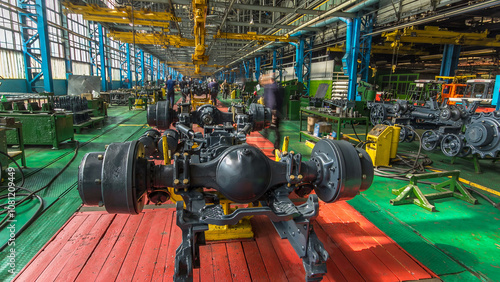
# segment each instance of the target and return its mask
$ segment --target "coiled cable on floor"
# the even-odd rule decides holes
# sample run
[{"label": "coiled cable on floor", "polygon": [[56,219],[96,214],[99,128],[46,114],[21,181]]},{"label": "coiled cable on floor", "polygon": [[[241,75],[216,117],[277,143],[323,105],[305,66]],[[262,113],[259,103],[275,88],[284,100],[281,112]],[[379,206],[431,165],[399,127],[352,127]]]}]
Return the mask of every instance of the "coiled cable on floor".
[{"label": "coiled cable on floor", "polygon": [[[18,196],[23,197],[20,201],[15,201],[14,208],[25,202],[34,198],[38,200],[39,204],[37,209],[35,213],[15,234],[14,238],[16,238],[42,213],[43,209],[43,199],[37,194],[43,190],[49,188],[55,181],[71,164],[76,158],[78,154],[79,148],[79,143],[80,142],[76,141],[75,148],[73,156],[69,161],[48,183],[42,187],[34,191],[28,189],[23,187],[25,179],[21,168],[16,161],[12,159],[16,165],[20,169],[22,176],[22,185],[18,186],[11,186],[15,188],[15,196],[18,197]],[[0,230],[4,228],[7,224],[14,220],[17,214],[15,212],[9,212],[10,209],[4,208],[10,205],[8,203],[0,205],[4,209],[0,211],[0,215],[6,214],[4,218],[0,220]],[[0,247],[0,251],[1,251],[8,246],[10,241],[8,241]],[[5,199],[9,199],[10,194],[0,196],[0,200]],[[18,194],[16,193],[21,190],[27,192],[27,193]],[[3,186],[1,188],[7,188],[10,186]]]}]

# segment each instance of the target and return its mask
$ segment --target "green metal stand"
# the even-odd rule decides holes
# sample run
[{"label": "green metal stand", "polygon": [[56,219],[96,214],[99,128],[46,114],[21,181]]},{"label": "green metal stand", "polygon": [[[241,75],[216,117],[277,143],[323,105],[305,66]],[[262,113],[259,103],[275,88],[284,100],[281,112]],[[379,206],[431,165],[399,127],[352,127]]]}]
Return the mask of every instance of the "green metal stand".
[{"label": "green metal stand", "polygon": [[[451,197],[455,197],[472,204],[477,204],[478,202],[465,188],[458,180],[460,171],[455,170],[453,171],[429,173],[414,175],[410,174],[406,176],[410,179],[410,183],[405,187],[398,189],[393,189],[392,193],[398,196],[389,202],[393,205],[411,204],[412,203],[427,210],[432,212],[436,211],[435,206],[430,203],[429,200]],[[442,177],[451,177],[451,178],[441,183],[431,185],[431,188],[440,191],[440,192],[429,194],[424,194],[418,186],[418,181],[425,179],[440,178]],[[450,188],[444,188],[448,186]]]},{"label": "green metal stand", "polygon": [[[479,158],[478,154],[473,154],[472,157],[472,161],[474,165],[475,171],[475,173],[480,174],[482,173],[482,170],[479,163]],[[452,166],[454,164],[457,158],[457,156],[453,156],[455,157],[452,157],[451,162]],[[462,159],[466,159],[465,157]]]}]

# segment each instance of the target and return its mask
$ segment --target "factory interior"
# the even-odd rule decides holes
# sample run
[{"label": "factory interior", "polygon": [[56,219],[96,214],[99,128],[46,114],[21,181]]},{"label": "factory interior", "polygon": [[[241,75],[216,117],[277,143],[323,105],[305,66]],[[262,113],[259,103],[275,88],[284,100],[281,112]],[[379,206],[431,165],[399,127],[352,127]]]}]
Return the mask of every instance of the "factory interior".
[{"label": "factory interior", "polygon": [[47,0],[0,0],[0,281],[500,281],[500,0]]}]

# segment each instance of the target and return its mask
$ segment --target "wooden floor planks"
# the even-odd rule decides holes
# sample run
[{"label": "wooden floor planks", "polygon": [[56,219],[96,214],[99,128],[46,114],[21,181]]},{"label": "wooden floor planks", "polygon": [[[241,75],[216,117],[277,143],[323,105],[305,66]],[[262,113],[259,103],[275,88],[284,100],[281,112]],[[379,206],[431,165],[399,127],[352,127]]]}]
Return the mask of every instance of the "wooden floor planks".
[{"label": "wooden floor planks", "polygon": [[[175,223],[175,214],[173,209],[156,209],[147,211],[135,216],[121,215],[113,215],[97,212],[76,213],[70,220],[21,272],[15,281],[75,281],[171,281],[174,272],[175,252],[181,241],[181,232]],[[330,256],[327,265],[328,272],[323,281],[398,281],[428,279],[435,276],[382,232],[346,203],[320,204],[320,215],[313,224],[315,232],[323,243]],[[222,243],[211,243],[200,247],[200,258],[201,268],[194,271],[194,281],[303,281],[305,275],[302,263],[287,240],[281,240],[270,222],[264,215],[251,218],[256,240],[250,241],[233,241]]]}]

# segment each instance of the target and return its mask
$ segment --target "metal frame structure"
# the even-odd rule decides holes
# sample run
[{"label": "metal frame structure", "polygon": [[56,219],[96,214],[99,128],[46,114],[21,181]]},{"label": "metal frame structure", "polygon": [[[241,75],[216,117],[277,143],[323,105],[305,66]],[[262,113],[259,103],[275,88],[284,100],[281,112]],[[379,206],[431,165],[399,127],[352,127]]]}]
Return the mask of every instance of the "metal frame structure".
[{"label": "metal frame structure", "polygon": [[36,0],[26,1],[18,0],[18,7],[24,11],[19,13],[20,27],[26,81],[27,89],[34,91],[39,87],[35,83],[43,77],[43,89],[47,92],[54,92],[51,64],[50,44],[48,34],[48,26],[46,13],[45,0]]},{"label": "metal frame structure", "polygon": [[123,88],[132,88],[132,74],[131,70],[130,45],[129,43],[121,43],[120,46],[120,87]]},{"label": "metal frame structure", "polygon": [[368,34],[373,33],[373,26],[375,20],[372,13],[360,18],[361,22],[361,26],[360,47],[360,54],[361,60],[359,73],[360,73],[362,81],[368,82],[369,76],[369,71],[370,61],[372,49],[372,36]]},{"label": "metal frame structure", "polygon": [[144,51],[140,49],[136,51],[135,58],[135,75],[136,77],[135,82],[136,86],[140,86],[143,87],[144,85],[144,78],[146,77],[145,72],[145,64]]}]

